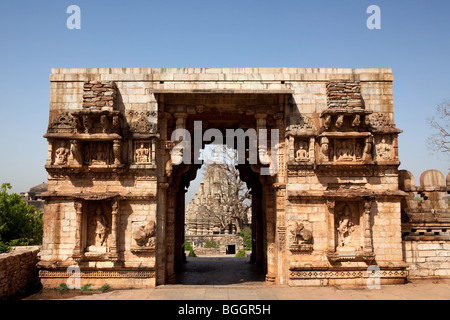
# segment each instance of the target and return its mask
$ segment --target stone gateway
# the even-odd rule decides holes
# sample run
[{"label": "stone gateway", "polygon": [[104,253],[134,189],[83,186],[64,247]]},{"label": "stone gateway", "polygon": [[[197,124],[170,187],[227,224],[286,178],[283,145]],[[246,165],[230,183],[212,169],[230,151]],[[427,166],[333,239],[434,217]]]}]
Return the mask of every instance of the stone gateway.
[{"label": "stone gateway", "polygon": [[[226,136],[226,129],[254,129],[257,133],[277,130],[277,135],[269,134],[266,149],[258,148],[258,162],[238,165],[241,177],[252,191],[252,202],[253,262],[264,270],[267,284],[285,284],[293,286],[350,284],[364,286],[372,275],[369,266],[377,266],[381,284],[403,283],[407,276],[407,265],[404,261],[402,249],[401,204],[408,194],[399,189],[398,130],[394,121],[391,69],[297,69],[291,68],[187,69],[53,69],[50,76],[51,88],[49,123],[45,137],[48,141],[48,158],[45,167],[48,173],[48,191],[40,196],[45,198],[44,235],[39,268],[44,287],[56,287],[68,279],[67,267],[77,265],[80,269],[81,285],[101,286],[106,283],[115,288],[146,287],[174,283],[176,272],[182,268],[184,252],[185,191],[202,164],[174,162],[171,153],[178,144],[170,139],[175,129],[185,129],[193,135],[194,123],[202,122],[202,132],[214,128]],[[274,154],[273,141],[277,146],[277,171],[265,175]],[[189,148],[196,155],[204,144]]]}]

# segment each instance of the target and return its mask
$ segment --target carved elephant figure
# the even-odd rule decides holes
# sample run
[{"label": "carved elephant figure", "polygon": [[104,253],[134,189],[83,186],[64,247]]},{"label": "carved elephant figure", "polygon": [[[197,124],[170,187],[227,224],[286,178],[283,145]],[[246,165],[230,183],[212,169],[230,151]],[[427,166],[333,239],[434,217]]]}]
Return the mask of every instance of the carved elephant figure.
[{"label": "carved elephant figure", "polygon": [[305,228],[303,223],[295,222],[291,228],[290,231],[292,238],[295,242],[295,244],[312,244],[313,240],[313,235],[311,231]]},{"label": "carved elephant figure", "polygon": [[139,246],[146,246],[150,238],[154,236],[156,231],[156,226],[155,221],[151,221],[146,225],[142,225],[137,228],[133,233],[133,238]]}]

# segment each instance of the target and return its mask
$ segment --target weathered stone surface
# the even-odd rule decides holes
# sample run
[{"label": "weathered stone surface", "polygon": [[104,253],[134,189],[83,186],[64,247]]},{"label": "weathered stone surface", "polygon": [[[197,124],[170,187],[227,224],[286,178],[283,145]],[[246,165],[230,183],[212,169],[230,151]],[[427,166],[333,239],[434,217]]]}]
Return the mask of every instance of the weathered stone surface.
[{"label": "weathered stone surface", "polygon": [[436,170],[428,170],[424,172],[423,172],[420,177],[420,186],[426,191],[432,191],[446,188],[446,180],[444,176],[440,171]]},{"label": "weathered stone surface", "polygon": [[13,247],[10,253],[0,254],[0,299],[4,299],[22,293],[28,289],[36,288],[38,286],[39,282],[38,270],[36,266],[38,259],[39,247],[35,246],[36,247]]}]

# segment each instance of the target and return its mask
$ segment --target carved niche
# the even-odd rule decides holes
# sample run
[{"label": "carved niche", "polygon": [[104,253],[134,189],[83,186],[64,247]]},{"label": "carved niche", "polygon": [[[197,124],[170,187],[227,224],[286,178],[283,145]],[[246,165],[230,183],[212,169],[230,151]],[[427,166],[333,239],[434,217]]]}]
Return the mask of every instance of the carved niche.
[{"label": "carved niche", "polygon": [[307,140],[301,139],[296,139],[295,143],[294,141],[295,158],[294,158],[296,162],[302,162],[309,161],[309,144]]},{"label": "carved niche", "polygon": [[136,164],[154,164],[155,162],[156,147],[156,143],[155,139],[150,139],[152,140],[135,140],[133,143],[133,163]]},{"label": "carved niche", "polygon": [[80,155],[76,156],[86,165],[91,166],[106,166],[113,165],[118,166],[122,165],[122,144],[121,140],[115,140],[113,141],[95,141],[79,142],[72,146],[76,145],[76,149],[79,149]]},{"label": "carved niche", "polygon": [[286,134],[289,138],[288,143],[288,162],[292,165],[307,164],[314,161],[315,155],[314,144],[315,146],[315,136],[317,133],[317,129],[311,120],[306,116],[299,114],[289,115],[287,120],[288,124]]},{"label": "carved niche", "polygon": [[376,160],[381,161],[387,161],[392,160],[392,153],[393,151],[392,140],[391,136],[387,135],[383,135],[381,136],[377,136],[375,140],[376,144],[375,145]]},{"label": "carved niche", "polygon": [[312,232],[308,229],[306,229],[304,223],[296,221],[291,221],[288,226],[289,238],[289,250],[294,253],[297,252],[309,252],[313,251],[313,236]]},{"label": "carved niche", "polygon": [[68,142],[65,140],[55,140],[53,144],[54,155],[53,156],[53,164],[56,165],[68,165],[70,152]]},{"label": "carved niche", "polygon": [[109,248],[111,247],[110,239],[112,218],[111,213],[111,206],[106,202],[93,202],[88,202],[88,208],[84,223],[85,233],[85,251],[94,255],[101,254],[109,252]]},{"label": "carved niche", "polygon": [[320,142],[319,149],[319,162],[325,162],[329,161],[338,162],[362,162],[372,161],[373,138],[372,136],[362,137],[353,137],[350,135],[346,138],[321,137],[319,141]]},{"label": "carved niche", "polygon": [[362,233],[361,228],[361,217],[359,203],[355,202],[336,203],[335,212],[335,234],[336,252],[341,253],[350,253],[359,251],[363,249],[363,245],[361,242]]}]

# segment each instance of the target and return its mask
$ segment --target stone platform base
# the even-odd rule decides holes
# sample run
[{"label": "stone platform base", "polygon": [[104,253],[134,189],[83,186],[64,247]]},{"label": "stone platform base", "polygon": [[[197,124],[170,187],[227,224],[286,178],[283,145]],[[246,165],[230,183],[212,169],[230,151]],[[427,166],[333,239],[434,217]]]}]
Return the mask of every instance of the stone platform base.
[{"label": "stone platform base", "polygon": [[96,289],[108,284],[112,289],[148,288],[155,287],[155,271],[151,270],[128,271],[122,270],[102,270],[95,271],[93,270],[77,272],[76,270],[71,269],[69,270],[40,270],[39,275],[42,285],[46,288],[54,288],[59,287],[62,283],[70,285],[76,285],[75,289],[85,285],[90,284],[92,289]]},{"label": "stone platform base", "polygon": [[378,271],[377,270],[368,272],[367,270],[291,270],[289,274],[289,285],[292,286],[348,286],[352,287],[365,286],[374,286],[378,284],[383,285],[403,284],[406,283],[408,272],[403,269],[382,269]]}]

